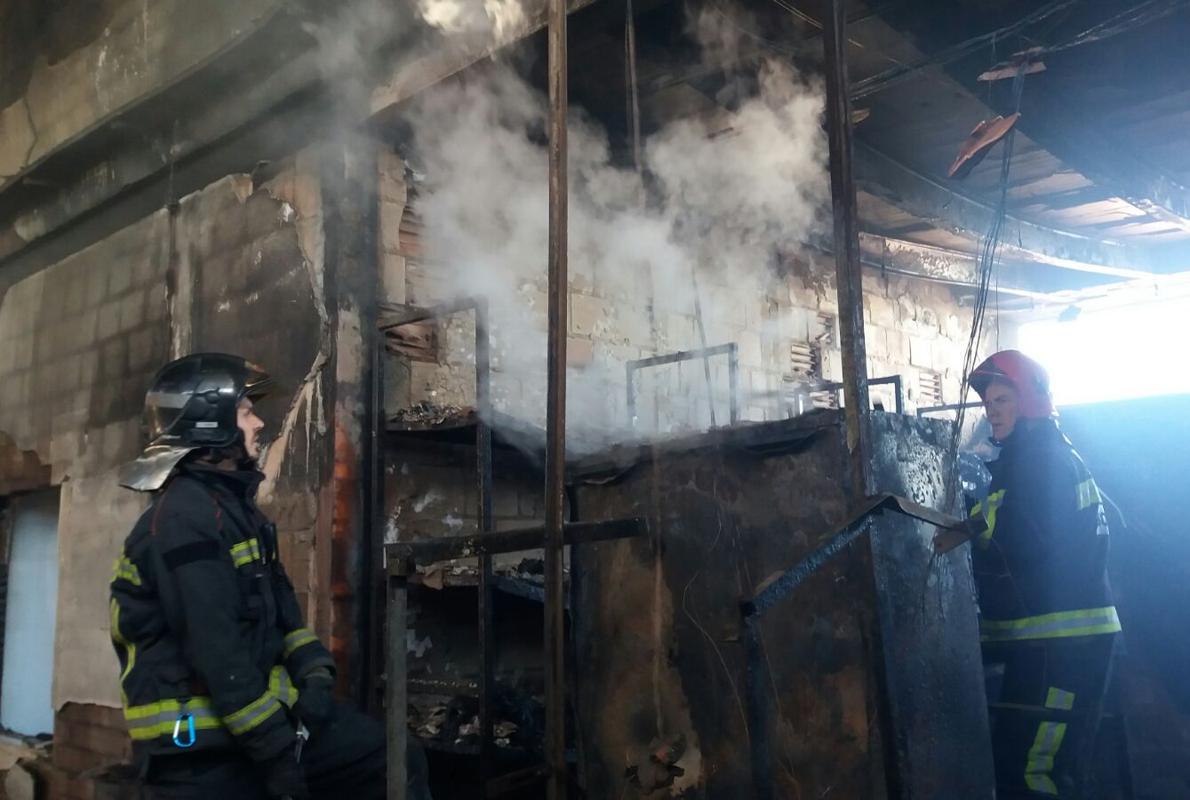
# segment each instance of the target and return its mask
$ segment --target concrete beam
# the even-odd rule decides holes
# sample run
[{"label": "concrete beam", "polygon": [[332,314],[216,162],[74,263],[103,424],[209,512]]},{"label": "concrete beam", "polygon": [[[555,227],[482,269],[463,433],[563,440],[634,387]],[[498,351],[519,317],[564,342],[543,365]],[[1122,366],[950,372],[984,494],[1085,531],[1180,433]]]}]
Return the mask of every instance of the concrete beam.
[{"label": "concrete beam", "polygon": [[[961,287],[977,288],[979,284],[979,265],[976,255],[955,250],[930,246],[870,233],[860,233],[861,260],[864,266],[873,270],[888,272]],[[1047,298],[1051,291],[1058,291],[1058,287],[1045,285],[1043,271],[1011,263],[999,263],[992,290],[1000,294],[1033,299]]]},{"label": "concrete beam", "polygon": [[[221,140],[241,139],[250,128],[268,124],[261,121],[267,114],[284,115],[287,101],[291,107],[302,90],[314,82],[319,74],[309,39],[295,17],[281,12],[212,59],[47,154],[19,179],[6,184],[0,194],[0,269],[7,271],[8,258],[97,210],[120,195],[173,173],[161,188],[150,208],[159,208],[204,184],[194,185],[178,179],[193,159]],[[234,171],[251,172],[262,151],[241,150]],[[278,142],[309,134],[300,129],[278,138]]]}]

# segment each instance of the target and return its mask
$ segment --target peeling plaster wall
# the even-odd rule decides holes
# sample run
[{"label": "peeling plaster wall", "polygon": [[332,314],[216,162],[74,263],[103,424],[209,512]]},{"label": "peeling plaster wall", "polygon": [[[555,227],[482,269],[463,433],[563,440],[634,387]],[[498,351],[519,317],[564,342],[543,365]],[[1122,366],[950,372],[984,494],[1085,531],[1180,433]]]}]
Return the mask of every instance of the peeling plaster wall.
[{"label": "peeling plaster wall", "polygon": [[59,535],[61,566],[56,645],[54,701],[119,705],[115,660],[108,638],[107,590],[111,562],[147,499],[117,486],[116,467],[135,456],[141,445],[140,416],[144,393],[155,370],[179,350],[222,350],[240,353],[265,365],[278,384],[275,393],[261,404],[261,414],[277,439],[267,453],[263,505],[278,523],[284,556],[299,594],[306,601],[318,577],[313,550],[319,511],[318,487],[326,473],[322,457],[327,430],[319,397],[327,344],[321,282],[320,195],[310,155],[301,154],[264,186],[255,189],[249,176],[231,175],[181,200],[174,218],[161,210],[10,288],[0,302],[0,455],[20,455],[0,460],[0,493],[51,483],[63,485]]},{"label": "peeling plaster wall", "polygon": [[183,0],[104,0],[95,3],[78,0],[48,4],[27,1],[8,3],[0,15],[0,182],[109,116],[178,78],[254,27],[282,4],[274,0],[241,0],[237,2],[187,2]]}]

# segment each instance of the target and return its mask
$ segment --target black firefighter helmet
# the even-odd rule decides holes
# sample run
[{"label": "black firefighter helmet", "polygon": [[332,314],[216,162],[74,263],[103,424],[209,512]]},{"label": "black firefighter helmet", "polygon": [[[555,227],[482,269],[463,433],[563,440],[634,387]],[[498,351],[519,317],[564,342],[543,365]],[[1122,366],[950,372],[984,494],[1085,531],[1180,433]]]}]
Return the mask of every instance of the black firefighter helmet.
[{"label": "black firefighter helmet", "polygon": [[271,379],[261,368],[239,356],[216,353],[200,353],[186,356],[164,366],[157,374],[146,396],[144,414],[148,444],[140,457],[126,466],[120,484],[137,491],[153,491],[161,487],[175,466],[189,453],[201,448],[221,448],[234,444],[240,436],[237,420],[237,409],[242,398],[259,399],[271,388]]}]

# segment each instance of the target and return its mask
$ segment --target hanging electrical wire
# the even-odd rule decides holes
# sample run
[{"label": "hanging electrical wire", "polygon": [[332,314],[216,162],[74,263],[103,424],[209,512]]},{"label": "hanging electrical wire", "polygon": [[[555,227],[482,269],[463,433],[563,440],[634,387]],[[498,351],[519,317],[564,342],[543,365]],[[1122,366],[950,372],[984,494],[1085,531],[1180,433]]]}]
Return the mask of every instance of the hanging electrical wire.
[{"label": "hanging electrical wire", "polygon": [[882,90],[902,81],[929,67],[943,65],[975,53],[999,39],[1017,34],[1029,27],[1073,6],[1081,0],[1056,0],[1037,9],[1015,22],[992,31],[971,38],[946,48],[935,54],[905,65],[894,67],[853,83],[851,95],[854,100]]},{"label": "hanging electrical wire", "polygon": [[[974,304],[971,330],[964,354],[959,406],[947,453],[947,463],[957,465],[948,475],[946,490],[946,508],[952,508],[955,501],[958,477],[957,457],[966,415],[966,406],[969,395],[969,377],[979,361],[987,307],[1004,222],[1006,217],[1009,177],[1015,142],[1015,130],[1011,130],[1005,137],[998,185],[999,194],[991,223],[981,245],[979,260],[979,283]],[[1026,71],[1020,69],[1014,79],[1012,90],[1013,109],[1020,110]]]},{"label": "hanging electrical wire", "polygon": [[1049,54],[1100,41],[1146,26],[1179,10],[1190,7],[1190,0],[1147,0],[1091,27],[1062,43],[1043,47],[1040,54]]}]

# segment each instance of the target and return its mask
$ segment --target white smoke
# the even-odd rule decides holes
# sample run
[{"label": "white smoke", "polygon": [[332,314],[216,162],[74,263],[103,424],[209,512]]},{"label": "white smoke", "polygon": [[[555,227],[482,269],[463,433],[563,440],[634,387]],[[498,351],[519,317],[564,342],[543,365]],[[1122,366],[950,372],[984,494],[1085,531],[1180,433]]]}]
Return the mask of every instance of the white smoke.
[{"label": "white smoke", "polygon": [[[762,316],[775,279],[771,268],[780,254],[795,251],[816,225],[827,195],[821,89],[783,64],[763,60],[755,70],[756,93],[733,112],[672,122],[647,139],[643,146],[646,182],[632,169],[614,165],[606,132],[579,109],[572,108],[569,122],[571,326],[572,350],[590,343],[592,362],[569,371],[568,412],[572,430],[598,429],[617,437],[626,424],[624,363],[630,359],[700,346],[692,320],[697,278],[709,344],[740,340],[744,350],[747,324],[760,351],[760,337],[775,327]],[[430,92],[408,113],[418,168],[425,173],[417,206],[424,223],[423,248],[440,297],[412,299],[419,304],[472,295],[485,295],[491,303],[497,409],[539,422],[544,418],[547,219],[546,99],[508,65],[498,64]],[[679,418],[659,406],[705,404],[706,387],[701,360],[640,377],[643,403],[655,419]],[[705,48],[718,60],[733,47],[721,26],[697,26]],[[716,392],[726,390],[725,363],[715,364]],[[720,398],[718,422],[726,422],[726,402]]]},{"label": "white smoke", "polygon": [[416,0],[415,6],[420,17],[425,23],[449,36],[479,36],[488,37],[498,42],[508,41],[513,35],[525,29],[528,23],[527,14],[520,0]]}]

